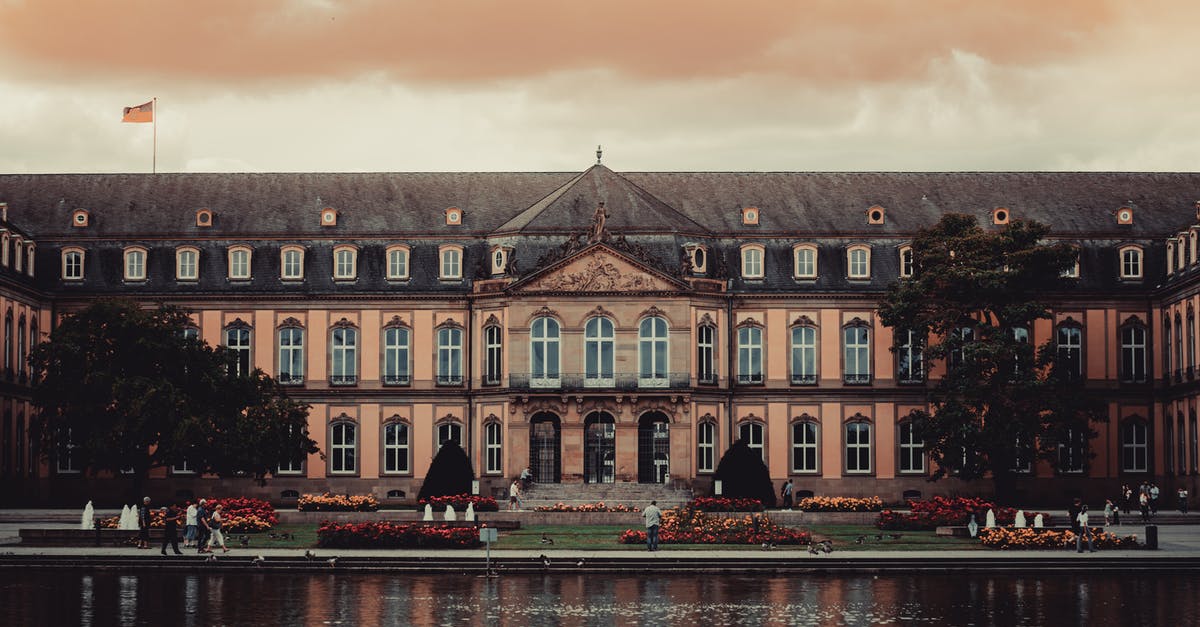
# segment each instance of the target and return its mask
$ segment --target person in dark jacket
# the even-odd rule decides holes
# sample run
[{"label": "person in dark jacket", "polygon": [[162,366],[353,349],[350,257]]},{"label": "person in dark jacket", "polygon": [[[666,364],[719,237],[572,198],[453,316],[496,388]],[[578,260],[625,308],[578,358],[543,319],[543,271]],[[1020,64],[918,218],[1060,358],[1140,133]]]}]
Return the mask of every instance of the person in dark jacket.
[{"label": "person in dark jacket", "polygon": [[170,505],[162,510],[164,515],[164,536],[161,551],[162,555],[167,555],[166,549],[169,543],[175,555],[183,554],[179,549],[178,526],[181,517],[181,513],[174,505]]}]

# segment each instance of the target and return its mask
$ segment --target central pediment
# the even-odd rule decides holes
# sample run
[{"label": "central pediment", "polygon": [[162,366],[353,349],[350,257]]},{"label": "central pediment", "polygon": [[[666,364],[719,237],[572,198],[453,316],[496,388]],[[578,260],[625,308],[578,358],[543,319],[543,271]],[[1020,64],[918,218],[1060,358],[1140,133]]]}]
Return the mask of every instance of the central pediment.
[{"label": "central pediment", "polygon": [[686,284],[642,264],[602,244],[598,244],[587,248],[552,265],[524,279],[510,288],[512,292],[520,293],[531,292],[657,292],[687,290]]}]

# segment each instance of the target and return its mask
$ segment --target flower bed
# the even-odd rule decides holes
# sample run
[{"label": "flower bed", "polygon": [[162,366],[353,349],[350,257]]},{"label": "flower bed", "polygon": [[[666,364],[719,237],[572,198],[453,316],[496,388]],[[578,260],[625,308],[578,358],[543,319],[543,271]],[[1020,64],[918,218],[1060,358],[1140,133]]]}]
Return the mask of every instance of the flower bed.
[{"label": "flower bed", "polygon": [[457,511],[464,511],[468,505],[474,503],[474,511],[499,511],[499,506],[495,498],[483,496],[462,494],[452,496],[432,497],[418,500],[418,509],[424,509],[426,503],[436,510],[444,510],[448,504]]},{"label": "flower bed", "polygon": [[369,549],[426,548],[466,549],[480,547],[478,528],[472,527],[427,526],[380,521],[382,522],[342,523],[323,522],[317,530],[318,546],[324,548]]},{"label": "flower bed", "polygon": [[812,512],[876,512],[882,510],[883,503],[879,496],[864,498],[842,497],[810,497],[799,500],[798,507],[801,511]]},{"label": "flower bed", "polygon": [[603,502],[591,504],[573,505],[567,505],[561,502],[551,506],[539,506],[533,509],[538,512],[640,512],[639,508],[623,504],[607,505]]},{"label": "flower bed", "polygon": [[[661,544],[723,544],[760,545],[766,543],[781,545],[803,545],[811,543],[811,536],[808,532],[775,524],[766,515],[754,514],[738,517],[721,517],[691,508],[675,509],[663,511],[659,535]],[[623,532],[618,540],[623,544],[645,543],[647,534],[644,529],[631,529]]]},{"label": "flower bed", "polygon": [[[206,507],[211,511],[217,504],[221,504],[224,519],[223,530],[227,533],[244,533],[268,531],[278,523],[278,515],[270,503],[260,499],[233,497],[235,498],[206,499]],[[151,528],[161,528],[165,526],[165,517],[160,507],[151,510]],[[119,516],[100,520],[100,527],[114,529],[118,527]],[[181,533],[185,524],[182,518],[179,526]],[[186,511],[180,507],[180,515]]]},{"label": "flower bed", "polygon": [[304,494],[298,499],[297,507],[298,511],[359,511],[370,512],[379,510],[379,503],[373,494],[359,495],[338,495],[325,493],[320,495],[312,494]]},{"label": "flower bed", "polygon": [[743,511],[758,512],[765,510],[760,500],[751,498],[704,497],[699,497],[689,502],[685,508],[708,512],[739,512]]},{"label": "flower bed", "polygon": [[[979,529],[979,537],[983,545],[990,548],[1005,550],[1010,549],[1056,550],[1074,547],[1076,534],[1069,530],[1062,531],[1028,528],[998,527]],[[1123,537],[1097,529],[1093,529],[1095,549],[1135,549],[1139,547],[1136,535],[1132,535]]]},{"label": "flower bed", "polygon": [[[884,530],[933,530],[940,526],[955,526],[968,524],[972,513],[981,526],[985,524],[987,510],[993,510],[998,525],[1014,525],[1017,509],[1009,507],[997,507],[991,502],[977,498],[949,498],[936,496],[926,501],[913,500],[909,501],[911,513],[896,512],[891,510],[883,510],[876,523],[877,527]],[[1026,511],[1025,516],[1030,526],[1039,512]],[[1042,513],[1044,525],[1049,526],[1052,518],[1047,514]]]}]

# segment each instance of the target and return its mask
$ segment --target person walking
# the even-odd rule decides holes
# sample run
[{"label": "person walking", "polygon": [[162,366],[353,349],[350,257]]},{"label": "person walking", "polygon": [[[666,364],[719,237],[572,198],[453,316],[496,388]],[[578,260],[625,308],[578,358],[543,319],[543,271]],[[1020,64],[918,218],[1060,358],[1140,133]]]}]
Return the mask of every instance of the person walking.
[{"label": "person walking", "polygon": [[210,531],[209,521],[210,513],[205,499],[200,499],[197,510],[197,525],[198,537],[196,545],[198,554],[208,552],[208,542],[211,534]]},{"label": "person walking", "polygon": [[789,510],[793,508],[793,484],[791,479],[789,478],[783,485],[781,489],[782,503],[782,507]]},{"label": "person walking", "polygon": [[647,532],[647,551],[657,551],[659,547],[659,533],[661,522],[662,511],[657,507],[656,500],[652,500],[649,506],[644,509],[642,514]]},{"label": "person walking", "polygon": [[1089,525],[1088,506],[1083,504],[1076,518],[1076,523],[1080,531],[1076,535],[1076,547],[1077,553],[1083,553],[1082,546],[1083,539],[1086,538],[1089,552],[1095,552],[1094,545],[1094,535]]},{"label": "person walking", "polygon": [[141,506],[139,506],[137,515],[139,530],[137,544],[137,548],[142,549],[146,549],[150,548],[149,541],[149,536],[151,524],[150,501],[150,497],[144,497]]},{"label": "person walking", "polygon": [[1139,507],[1141,512],[1142,522],[1146,523],[1150,522],[1149,497],[1147,493],[1139,493]]},{"label": "person walking", "polygon": [[1160,491],[1157,485],[1152,483],[1149,488],[1149,495],[1150,511],[1152,515],[1157,515],[1158,511],[1158,500],[1160,495]]},{"label": "person walking", "polygon": [[1104,511],[1104,518],[1106,527],[1112,524],[1114,509],[1113,503],[1111,499],[1106,499]]},{"label": "person walking", "polygon": [[1189,494],[1185,487],[1180,487],[1177,491],[1177,502],[1179,511],[1185,515],[1188,513],[1188,498]]},{"label": "person walking", "polygon": [[196,504],[192,501],[188,499],[185,514],[185,523],[184,548],[195,546],[198,534],[198,523],[197,518],[198,512]]},{"label": "person walking", "polygon": [[222,512],[222,505],[218,503],[214,508],[209,521],[209,525],[211,536],[208,542],[208,549],[210,553],[214,546],[220,546],[224,553],[229,551],[225,544],[225,540],[222,530],[224,519]]},{"label": "person walking", "polygon": [[178,526],[180,516],[180,512],[176,507],[172,504],[162,509],[164,517],[164,535],[160,553],[166,557],[167,554],[166,550],[169,543],[175,555],[183,554],[179,549]]},{"label": "person walking", "polygon": [[520,487],[520,482],[519,479],[513,481],[509,489],[509,496],[508,511],[516,511],[519,509]]}]

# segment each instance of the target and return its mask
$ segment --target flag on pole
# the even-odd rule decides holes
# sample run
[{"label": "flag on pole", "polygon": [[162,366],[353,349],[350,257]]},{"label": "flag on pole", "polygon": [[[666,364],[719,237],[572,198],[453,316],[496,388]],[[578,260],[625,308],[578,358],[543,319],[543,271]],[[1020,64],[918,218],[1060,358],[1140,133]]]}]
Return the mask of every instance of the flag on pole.
[{"label": "flag on pole", "polygon": [[154,121],[154,102],[151,101],[141,105],[130,107],[125,107],[123,110],[122,122],[129,123],[150,123]]}]

